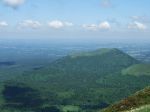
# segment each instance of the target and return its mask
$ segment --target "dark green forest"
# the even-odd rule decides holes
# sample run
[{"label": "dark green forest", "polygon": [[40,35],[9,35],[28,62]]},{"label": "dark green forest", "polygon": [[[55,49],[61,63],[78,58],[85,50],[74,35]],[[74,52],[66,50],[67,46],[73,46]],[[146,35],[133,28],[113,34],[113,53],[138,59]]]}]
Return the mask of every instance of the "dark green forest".
[{"label": "dark green forest", "polygon": [[[52,62],[48,66],[24,72],[20,75],[16,75],[14,77],[0,81],[0,111],[5,112],[95,112],[105,108],[120,100],[125,98],[134,93],[150,85],[150,76],[148,73],[150,68],[149,64],[145,64],[137,60],[125,53],[117,49],[105,49],[99,49],[95,51],[72,54],[69,55]],[[137,66],[138,64],[138,69],[133,66]]]}]

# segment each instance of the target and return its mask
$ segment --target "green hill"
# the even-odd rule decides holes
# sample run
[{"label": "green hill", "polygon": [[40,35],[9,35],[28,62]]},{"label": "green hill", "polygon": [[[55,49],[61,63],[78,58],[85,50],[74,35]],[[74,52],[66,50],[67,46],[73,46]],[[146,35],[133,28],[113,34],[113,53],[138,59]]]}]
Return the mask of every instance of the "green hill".
[{"label": "green hill", "polygon": [[[127,54],[117,49],[104,49],[99,49],[95,51],[72,54],[57,60],[46,67],[36,70],[29,72],[25,72],[22,76],[18,76],[17,78],[8,81],[4,83],[2,88],[0,92],[1,106],[2,104],[3,109],[18,109],[22,111],[28,111],[32,110],[34,112],[56,112],[67,111],[67,109],[73,111],[90,112],[94,112],[98,109],[107,107],[111,104],[124,98],[138,90],[139,90],[150,84],[150,76],[141,76],[137,77],[128,75],[122,75],[122,70],[136,64],[141,63],[135,59]],[[37,104],[31,101],[37,101],[43,102]],[[32,102],[32,105],[27,105],[26,101],[27,102]],[[16,92],[13,94],[9,94],[12,90]],[[30,94],[32,97],[31,99]]]},{"label": "green hill", "polygon": [[145,75],[150,76],[150,64],[135,64],[137,65],[133,65],[129,67],[126,69],[125,69],[122,71],[123,75],[132,75],[136,76]]},{"label": "green hill", "polygon": [[[53,63],[52,64],[53,67],[69,70],[82,70],[86,69],[85,71],[89,69],[89,71],[95,71],[93,70],[103,69],[105,67],[109,67],[106,69],[111,69],[111,68],[115,69],[119,69],[118,70],[122,68],[127,67],[130,65],[134,64],[139,62],[130,56],[117,49],[109,49],[103,48],[105,49],[100,49],[95,51],[79,53],[72,55],[67,56]],[[115,71],[114,69],[113,71]],[[97,68],[98,67],[100,68]]]},{"label": "green hill", "polygon": [[131,112],[129,111],[134,112],[150,112],[147,110],[150,110],[150,105],[149,107],[150,103],[150,87],[149,87],[145,88],[145,89],[138,92],[137,92],[131,96],[113,105],[102,111],[103,112]]}]

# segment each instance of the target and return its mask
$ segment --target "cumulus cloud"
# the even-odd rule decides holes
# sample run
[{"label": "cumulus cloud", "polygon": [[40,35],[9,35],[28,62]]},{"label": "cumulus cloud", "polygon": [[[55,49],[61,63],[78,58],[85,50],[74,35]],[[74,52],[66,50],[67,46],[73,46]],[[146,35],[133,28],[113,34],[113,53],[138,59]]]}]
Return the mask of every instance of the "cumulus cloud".
[{"label": "cumulus cloud", "polygon": [[21,27],[25,28],[23,27],[29,28],[36,29],[40,28],[42,24],[38,21],[29,20],[25,20],[19,23],[19,27],[23,28]]},{"label": "cumulus cloud", "polygon": [[142,30],[146,30],[147,28],[148,27],[144,24],[137,21],[133,21],[135,22],[129,24],[128,27],[130,29],[135,29]]},{"label": "cumulus cloud", "polygon": [[8,6],[14,8],[18,8],[20,5],[24,4],[25,0],[3,0],[3,3]]},{"label": "cumulus cloud", "polygon": [[107,30],[111,29],[111,24],[110,26],[109,22],[105,21],[103,22],[101,22],[101,23],[97,25],[98,24],[92,24],[88,25],[84,24],[82,27],[85,29],[94,31],[99,30]]},{"label": "cumulus cloud", "polygon": [[101,23],[100,22],[99,27],[100,29],[107,30],[111,29],[111,27],[109,23],[110,22],[105,21]]},{"label": "cumulus cloud", "polygon": [[8,23],[4,21],[0,21],[0,27],[7,27],[8,25]]},{"label": "cumulus cloud", "polygon": [[73,23],[69,22],[65,22],[57,20],[52,21],[48,22],[48,26],[55,29],[60,29],[60,28],[73,26]]},{"label": "cumulus cloud", "polygon": [[57,29],[64,27],[64,26],[63,22],[59,21],[55,20],[57,21],[52,21],[48,23],[49,27]]}]

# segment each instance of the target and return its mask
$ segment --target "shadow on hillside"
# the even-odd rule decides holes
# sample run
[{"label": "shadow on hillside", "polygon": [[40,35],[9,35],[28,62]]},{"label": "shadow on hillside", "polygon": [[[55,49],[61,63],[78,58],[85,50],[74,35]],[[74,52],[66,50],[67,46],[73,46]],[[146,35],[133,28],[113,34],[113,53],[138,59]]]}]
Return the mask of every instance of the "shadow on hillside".
[{"label": "shadow on hillside", "polygon": [[6,85],[5,84],[4,89],[2,93],[6,103],[5,104],[4,106],[10,108],[25,108],[29,109],[32,108],[36,108],[42,105],[43,103],[43,101],[40,96],[38,92],[38,91],[35,90],[29,87],[24,86],[19,84],[17,85],[8,85],[10,84]]},{"label": "shadow on hillside", "polygon": [[5,61],[7,62],[0,62],[0,66],[12,66],[16,64],[15,62]]}]

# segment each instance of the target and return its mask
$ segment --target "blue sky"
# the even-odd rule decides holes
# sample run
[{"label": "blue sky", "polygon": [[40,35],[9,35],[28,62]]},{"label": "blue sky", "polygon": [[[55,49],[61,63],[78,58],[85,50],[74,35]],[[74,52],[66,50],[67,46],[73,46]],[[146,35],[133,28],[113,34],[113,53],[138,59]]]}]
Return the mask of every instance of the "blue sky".
[{"label": "blue sky", "polygon": [[150,40],[150,12],[149,14],[150,9],[149,4],[150,4],[150,0],[0,0],[0,38],[39,38],[62,39],[92,39],[98,40],[103,39],[112,40],[116,39],[139,40]]}]

